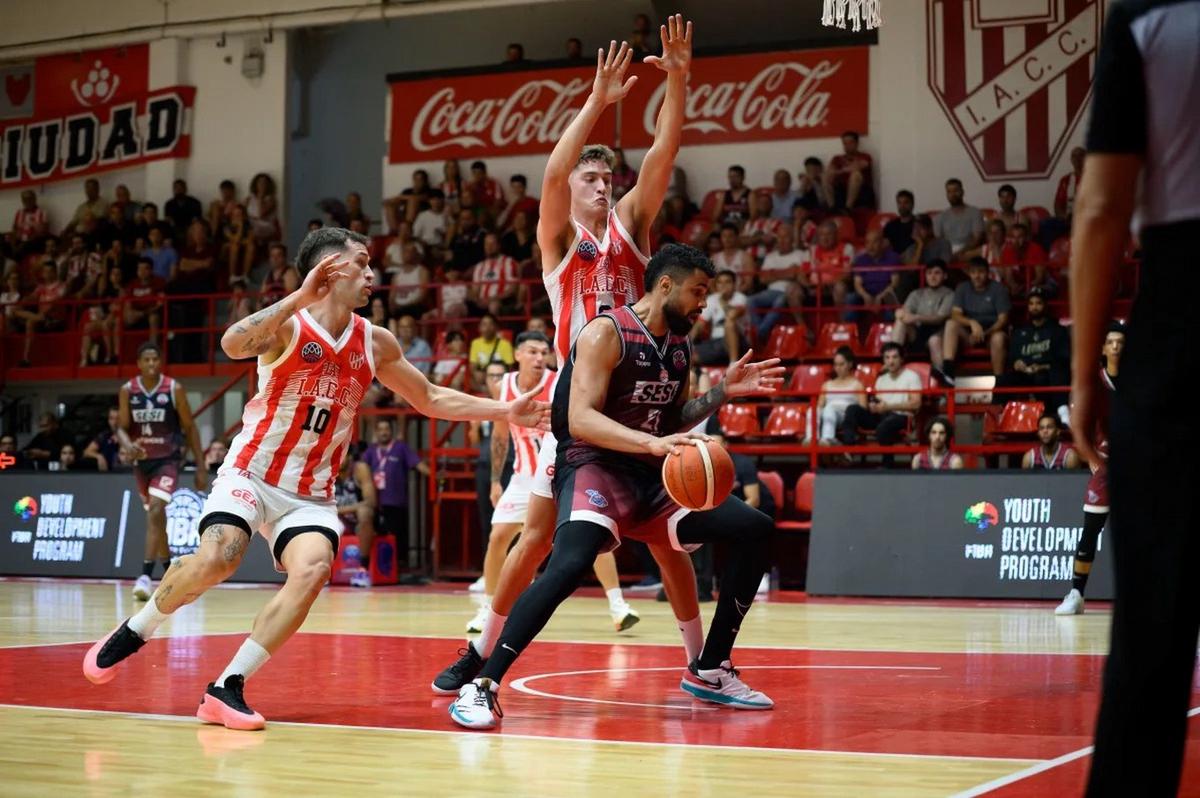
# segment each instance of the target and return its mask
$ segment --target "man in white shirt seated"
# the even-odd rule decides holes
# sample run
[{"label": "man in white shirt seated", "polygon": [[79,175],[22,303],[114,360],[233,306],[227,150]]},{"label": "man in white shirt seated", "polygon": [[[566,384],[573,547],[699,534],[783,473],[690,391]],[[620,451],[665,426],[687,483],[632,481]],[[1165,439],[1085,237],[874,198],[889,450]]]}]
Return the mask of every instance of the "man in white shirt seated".
[{"label": "man in white shirt seated", "polygon": [[745,294],[735,290],[736,275],[732,271],[726,270],[718,273],[714,279],[714,288],[691,332],[697,362],[701,365],[717,365],[736,361],[740,356],[745,336],[744,317],[748,300]]},{"label": "man in white shirt seated", "polygon": [[[874,430],[879,445],[890,446],[899,442],[911,419],[921,404],[921,380],[917,373],[904,367],[901,345],[889,341],[883,348],[883,370],[875,381],[874,390],[868,397],[868,407],[855,404],[848,407],[839,431],[839,439],[849,446],[857,444],[859,429]],[[883,465],[891,466],[894,459],[891,454],[883,455]]]},{"label": "man in white shirt seated", "polygon": [[760,271],[760,278],[768,284],[766,289],[749,297],[750,323],[756,327],[758,342],[767,342],[770,332],[781,317],[781,309],[787,307],[798,308],[802,305],[804,294],[801,282],[806,255],[805,251],[794,248],[793,233],[790,225],[782,225],[777,232],[774,249],[764,258]]}]

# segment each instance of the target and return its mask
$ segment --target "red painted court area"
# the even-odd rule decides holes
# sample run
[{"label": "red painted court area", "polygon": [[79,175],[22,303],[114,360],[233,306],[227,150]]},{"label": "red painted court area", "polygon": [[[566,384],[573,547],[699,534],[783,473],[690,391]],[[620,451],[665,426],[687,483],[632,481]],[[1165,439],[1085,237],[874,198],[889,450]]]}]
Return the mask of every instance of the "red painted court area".
[{"label": "red painted court area", "polygon": [[[671,646],[535,643],[514,669],[502,693],[503,733],[583,739],[871,753],[1052,760],[1090,745],[1103,657],[1075,655],[968,654],[739,649],[737,663],[746,679],[778,702],[772,712],[741,712],[697,703],[679,690],[681,650]],[[249,682],[246,698],[271,721],[456,731],[446,712],[449,699],[429,692],[429,680],[455,655],[456,642],[444,639],[300,633]],[[238,634],[154,640],[124,665],[115,680],[103,686],[90,685],[79,670],[86,644],[0,649],[0,703],[192,716],[206,682],[220,672],[244,637]],[[1080,790],[1086,773],[1086,755],[999,789],[998,795],[1043,795]],[[1190,744],[1185,784],[1200,784],[1200,744]]]}]

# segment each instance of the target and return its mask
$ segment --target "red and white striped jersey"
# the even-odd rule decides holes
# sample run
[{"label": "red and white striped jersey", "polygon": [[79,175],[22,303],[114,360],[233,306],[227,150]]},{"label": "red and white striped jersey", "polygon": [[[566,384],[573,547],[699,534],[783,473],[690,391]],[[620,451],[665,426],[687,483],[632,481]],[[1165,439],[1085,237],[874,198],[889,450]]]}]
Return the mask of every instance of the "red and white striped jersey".
[{"label": "red and white striped jersey", "polygon": [[[538,454],[543,436],[540,429],[528,427],[521,427],[510,423],[509,430],[514,450],[513,474],[531,477],[535,474]],[[499,401],[508,402],[519,398],[524,392],[518,387],[518,371],[512,371],[505,374],[500,386]],[[551,402],[554,387],[552,377],[554,372],[546,368],[538,385],[539,392],[534,398],[538,401]]]},{"label": "red and white striped jersey", "polygon": [[639,249],[620,221],[615,210],[610,210],[604,239],[600,242],[586,229],[572,218],[576,230],[573,244],[553,271],[543,277],[550,302],[555,327],[553,343],[558,365],[566,363],[572,346],[581,329],[605,307],[615,308],[636,302],[644,292],[644,274],[648,259]]},{"label": "red and white striped jersey", "polygon": [[251,473],[268,484],[304,497],[327,499],[333,496],[333,484],[350,440],[358,408],[375,375],[370,322],[355,314],[337,341],[305,309],[294,315],[294,334],[286,349],[273,363],[258,363],[259,391],[244,409],[242,430],[234,440],[221,470],[234,469]]}]

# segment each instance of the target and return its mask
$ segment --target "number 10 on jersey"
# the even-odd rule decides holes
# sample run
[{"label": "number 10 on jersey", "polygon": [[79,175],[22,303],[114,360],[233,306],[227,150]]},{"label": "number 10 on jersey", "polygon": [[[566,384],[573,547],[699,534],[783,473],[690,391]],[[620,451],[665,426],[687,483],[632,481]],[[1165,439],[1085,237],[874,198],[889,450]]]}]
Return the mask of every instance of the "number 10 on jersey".
[{"label": "number 10 on jersey", "polygon": [[323,433],[327,427],[330,419],[331,414],[328,408],[318,408],[314,405],[310,404],[307,409],[307,415],[302,425],[301,429],[305,431],[312,431],[319,435]]}]

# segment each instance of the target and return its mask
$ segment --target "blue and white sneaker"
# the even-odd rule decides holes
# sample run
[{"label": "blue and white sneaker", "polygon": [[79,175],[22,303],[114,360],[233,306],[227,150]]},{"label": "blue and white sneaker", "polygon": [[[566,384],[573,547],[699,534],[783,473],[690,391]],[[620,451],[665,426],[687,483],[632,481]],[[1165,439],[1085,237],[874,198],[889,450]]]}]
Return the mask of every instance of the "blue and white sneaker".
[{"label": "blue and white sneaker", "polygon": [[724,705],[743,710],[768,710],[773,708],[774,702],[763,693],[752,689],[741,680],[739,673],[728,660],[724,661],[718,669],[698,669],[698,661],[693,660],[689,665],[680,684],[682,690],[700,700]]},{"label": "blue and white sneaker", "polygon": [[483,730],[495,728],[498,718],[503,718],[503,713],[498,701],[499,685],[488,678],[478,678],[460,688],[457,699],[449,706],[449,715],[458,725],[471,729]]}]

